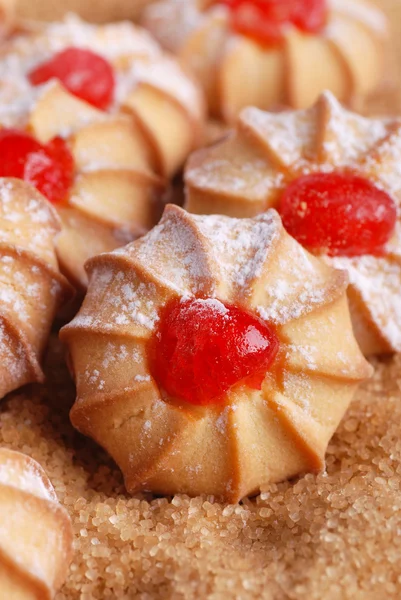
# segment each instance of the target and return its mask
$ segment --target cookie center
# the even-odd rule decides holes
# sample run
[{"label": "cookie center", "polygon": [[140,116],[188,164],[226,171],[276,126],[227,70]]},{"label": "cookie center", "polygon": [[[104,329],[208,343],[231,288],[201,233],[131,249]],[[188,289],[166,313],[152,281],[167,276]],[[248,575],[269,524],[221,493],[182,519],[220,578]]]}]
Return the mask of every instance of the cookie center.
[{"label": "cookie center", "polygon": [[279,44],[282,40],[287,26],[292,25],[307,33],[318,33],[325,26],[327,18],[327,0],[221,0],[216,3],[228,6],[231,12],[231,25],[236,32],[251,38],[264,45],[272,45]]},{"label": "cookie center", "polygon": [[113,101],[115,84],[114,72],[112,66],[102,57],[86,49],[71,47],[56,54],[49,60],[39,65],[27,75],[32,85],[40,85],[52,79],[58,79],[68,91],[81,99],[102,110],[107,110]]},{"label": "cookie center", "polygon": [[234,385],[245,380],[250,387],[259,388],[279,349],[279,341],[274,328],[239,308],[211,299],[201,299],[173,300],[163,309],[158,330],[153,339],[150,353],[152,374],[161,387],[171,396],[195,405],[220,404],[224,402],[224,394]]},{"label": "cookie center", "polygon": [[330,255],[357,256],[382,253],[385,245],[391,237],[395,228],[397,216],[396,204],[391,196],[368,180],[356,175],[348,173],[332,172],[334,173],[317,173],[303,176],[293,181],[285,190],[281,198],[279,209],[285,229],[302,245],[314,251],[319,251]]},{"label": "cookie center", "polygon": [[49,200],[55,204],[65,200],[73,183],[74,169],[74,161],[71,153],[63,139],[59,137],[54,138],[46,145],[41,144],[31,136],[23,132],[12,129],[1,129],[0,134],[0,177],[13,177],[21,179],[31,184]]}]

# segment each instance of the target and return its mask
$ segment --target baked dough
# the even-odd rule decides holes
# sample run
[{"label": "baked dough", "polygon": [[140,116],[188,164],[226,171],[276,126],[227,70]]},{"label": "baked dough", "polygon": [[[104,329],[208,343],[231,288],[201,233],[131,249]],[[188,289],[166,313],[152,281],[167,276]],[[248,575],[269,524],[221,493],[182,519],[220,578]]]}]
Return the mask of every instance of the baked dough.
[{"label": "baked dough", "polygon": [[[274,209],[252,219],[233,219],[221,216],[194,216],[171,204],[166,209],[160,224],[144,237],[120,250],[94,258],[87,265],[90,280],[88,292],[80,311],[73,321],[62,330],[61,337],[69,347],[71,368],[77,384],[77,398],[71,412],[72,423],[81,432],[93,438],[111,454],[122,470],[128,491],[148,490],[160,494],[211,494],[225,501],[234,502],[259,490],[262,485],[323,468],[326,448],[344,413],[359,382],[372,373],[353,336],[346,296],[347,276],[309,254],[285,231]],[[156,333],[160,312],[169,300],[191,297],[237,305],[276,327],[281,346],[277,361],[264,378],[261,390],[253,390],[244,382],[231,388],[221,405],[195,406],[167,395],[149,371],[148,344]]]},{"label": "baked dough", "polygon": [[[87,283],[83,265],[92,256],[116,248],[144,233],[159,219],[162,211],[162,197],[171,177],[181,168],[187,156],[198,144],[202,136],[203,114],[202,96],[198,88],[173,59],[167,56],[145,31],[129,23],[112,24],[101,27],[87,24],[73,16],[63,22],[44,25],[13,38],[0,56],[0,122],[3,126],[27,129],[42,144],[59,135],[67,140],[75,160],[76,178],[68,200],[64,205],[57,205],[64,227],[58,243],[58,253],[62,269],[76,286],[84,289]],[[114,68],[117,81],[114,106],[106,113],[72,95],[56,80],[37,87],[30,84],[26,76],[32,68],[69,46],[89,49],[107,58]]]},{"label": "baked dough", "polygon": [[52,485],[41,467],[36,461],[21,453],[1,448],[0,453],[0,512],[1,516],[0,537],[0,597],[5,600],[51,600],[64,582],[72,556],[72,528],[68,514],[59,503]]},{"label": "baked dough", "polygon": [[383,63],[383,43],[387,36],[386,16],[379,9],[366,0],[329,0],[328,22],[319,34],[306,34],[291,25],[286,28],[283,42],[279,47],[267,48],[242,35],[232,32],[229,21],[229,9],[225,6],[202,0],[163,0],[151,5],[144,11],[143,23],[167,49],[177,54],[184,65],[190,68],[202,84],[206,94],[211,115],[231,124],[242,108],[250,105],[265,109],[286,106],[297,108],[306,108],[315,101],[320,93],[326,89],[332,91],[341,101],[358,106],[363,100],[378,84],[381,78]]},{"label": "baked dough", "polygon": [[0,178],[0,398],[4,397],[7,393],[28,383],[43,381],[44,377],[41,367],[41,359],[56,312],[63,302],[69,298],[72,291],[66,280],[59,271],[55,249],[55,238],[62,226],[55,210],[33,187],[17,179]]},{"label": "baked dough", "polygon": [[288,111],[280,113],[267,113],[254,108],[247,108],[241,113],[234,133],[212,148],[199,151],[192,156],[186,170],[187,199],[186,208],[192,212],[202,214],[216,213],[239,217],[249,217],[276,206],[286,183],[304,174],[321,171],[326,172],[345,168],[356,172],[381,187],[393,197],[398,206],[398,219],[395,231],[384,256],[338,257],[327,259],[334,266],[347,270],[351,279],[348,292],[357,339],[366,355],[401,351],[401,207],[400,203],[401,181],[399,166],[401,162],[401,127],[398,119],[367,119],[345,110],[330,93],[324,93],[312,108],[302,111]]}]

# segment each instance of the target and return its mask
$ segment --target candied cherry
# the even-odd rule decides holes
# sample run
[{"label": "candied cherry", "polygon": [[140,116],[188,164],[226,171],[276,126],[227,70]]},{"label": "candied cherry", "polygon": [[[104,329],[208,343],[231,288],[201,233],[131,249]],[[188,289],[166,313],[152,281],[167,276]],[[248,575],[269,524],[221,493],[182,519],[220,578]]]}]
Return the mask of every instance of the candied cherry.
[{"label": "candied cherry", "polygon": [[221,0],[218,4],[223,4],[229,7],[231,11],[231,25],[236,32],[251,38],[264,45],[276,45],[282,41],[286,25],[292,24],[306,33],[317,33],[324,27],[327,17],[327,0]]},{"label": "candied cherry", "polygon": [[380,254],[392,235],[396,224],[397,212],[394,200],[385,192],[363,177],[351,173],[333,172],[331,173],[318,173],[302,176],[288,185],[281,198],[279,209],[285,229],[302,245],[315,251],[326,252],[330,255],[357,256],[369,254]]},{"label": "candied cherry", "polygon": [[114,95],[115,80],[113,68],[104,58],[86,49],[71,47],[56,54],[49,60],[39,65],[28,74],[28,78],[33,85],[40,85],[54,78],[59,80],[70,93],[100,109],[105,110],[111,105]]},{"label": "candied cherry", "polygon": [[194,299],[172,300],[163,311],[157,333],[152,342],[151,355],[151,370],[155,378],[169,395],[195,405],[220,404],[224,402],[224,394],[235,384],[244,380],[252,387],[259,388],[267,371],[273,362],[279,349],[279,342],[274,328],[239,308],[221,302],[215,299]]},{"label": "candied cherry", "polygon": [[1,129],[0,134],[0,177],[15,177],[30,183],[35,187],[49,200],[54,203],[62,202],[66,197],[73,182],[74,170],[74,163],[73,158],[64,140],[58,136],[45,145],[41,144],[31,136],[21,131],[10,129]]},{"label": "candied cherry", "polygon": [[299,0],[293,2],[293,9],[291,21],[297,27],[305,32],[312,33],[317,33],[323,29],[326,23],[328,9],[326,0]]}]

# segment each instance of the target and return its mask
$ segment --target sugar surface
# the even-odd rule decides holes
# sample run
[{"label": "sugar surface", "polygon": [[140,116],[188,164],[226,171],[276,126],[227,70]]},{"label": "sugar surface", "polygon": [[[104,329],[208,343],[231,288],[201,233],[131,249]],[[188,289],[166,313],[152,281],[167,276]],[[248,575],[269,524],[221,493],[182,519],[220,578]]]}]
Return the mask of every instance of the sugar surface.
[{"label": "sugar surface", "polygon": [[49,383],[43,390],[11,396],[2,406],[0,417],[0,445],[23,450],[38,460],[46,470],[60,499],[72,517],[75,542],[75,555],[66,584],[56,600],[74,600],[79,597],[85,600],[184,598],[189,600],[207,597],[278,600],[293,598],[298,600],[399,598],[401,591],[399,572],[400,545],[397,531],[401,530],[401,363],[400,356],[378,366],[375,378],[360,391],[329,446],[326,472],[271,486],[254,499],[239,505],[222,505],[210,497],[189,498],[181,495],[170,498],[154,498],[148,495],[127,496],[119,471],[97,446],[77,435],[69,424],[68,413],[75,392],[63,366],[63,349],[53,342],[48,363]]}]

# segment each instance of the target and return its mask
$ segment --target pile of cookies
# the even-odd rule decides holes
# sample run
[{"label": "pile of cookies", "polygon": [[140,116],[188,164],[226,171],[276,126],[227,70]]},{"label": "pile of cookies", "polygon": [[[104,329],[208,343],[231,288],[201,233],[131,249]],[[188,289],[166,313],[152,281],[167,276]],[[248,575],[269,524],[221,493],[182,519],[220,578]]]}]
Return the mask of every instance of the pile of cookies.
[{"label": "pile of cookies", "polygon": [[[210,499],[215,502],[236,504],[277,483],[324,471],[327,448],[361,382],[371,377],[378,357],[401,353],[401,119],[362,116],[369,96],[380,87],[388,28],[383,12],[365,0],[316,0],[306,3],[295,0],[163,0],[144,9],[141,26],[127,21],[93,25],[72,14],[50,23],[20,19],[10,6],[2,14],[0,57],[0,390],[3,397],[30,383],[44,384],[43,361],[51,330],[59,327],[63,350],[57,354],[76,384],[76,399],[69,415],[73,426],[105,449],[122,470],[126,493]],[[72,555],[73,533],[78,547],[82,529],[72,532],[69,520],[42,468],[30,458],[7,449],[16,446],[11,438],[0,451],[0,586],[6,597],[51,598],[62,584]],[[93,445],[99,464],[108,459]]]}]

